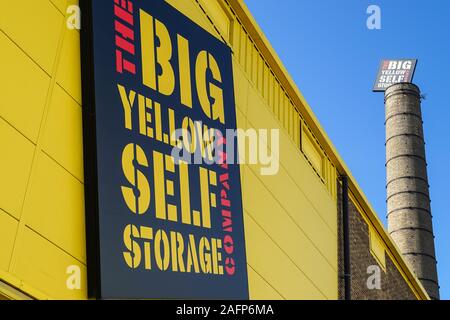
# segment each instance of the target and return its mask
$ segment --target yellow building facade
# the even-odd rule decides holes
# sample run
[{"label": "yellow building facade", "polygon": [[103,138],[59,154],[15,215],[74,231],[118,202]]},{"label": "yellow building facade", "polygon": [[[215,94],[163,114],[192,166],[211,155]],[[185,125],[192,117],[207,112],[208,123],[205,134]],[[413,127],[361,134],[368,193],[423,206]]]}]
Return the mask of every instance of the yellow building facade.
[{"label": "yellow building facade", "polygon": [[[350,199],[367,225],[370,236],[370,252],[384,271],[388,256],[417,299],[429,298],[404,261],[365,197],[303,97],[243,2],[239,0],[167,0],[169,4],[216,37],[230,46],[232,51],[237,121],[238,129],[280,129],[279,172],[272,176],[261,176],[259,165],[240,165],[250,299],[339,299],[339,294],[339,176],[349,176]],[[67,28],[67,7],[79,4],[71,0],[19,0],[7,2],[0,12],[1,83],[0,118],[0,295],[6,298],[67,299],[87,299],[82,115],[80,49],[80,31]],[[70,289],[67,284],[71,266],[77,266],[81,272],[81,289]]]}]

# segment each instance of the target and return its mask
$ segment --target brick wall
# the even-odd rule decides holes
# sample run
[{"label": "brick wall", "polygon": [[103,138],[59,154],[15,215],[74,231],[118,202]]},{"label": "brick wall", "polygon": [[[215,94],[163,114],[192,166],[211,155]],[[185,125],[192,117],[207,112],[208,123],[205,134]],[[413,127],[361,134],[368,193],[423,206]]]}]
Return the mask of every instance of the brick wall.
[{"label": "brick wall", "polygon": [[[351,296],[352,300],[416,300],[416,297],[406,281],[390,258],[386,253],[386,271],[380,265],[381,273],[381,290],[374,289],[370,290],[367,286],[367,279],[372,275],[367,273],[367,267],[379,264],[371,252],[370,247],[370,242],[369,227],[350,199],[349,202],[349,216],[350,238],[351,279]],[[342,220],[341,191],[339,184],[338,204],[339,242],[339,275],[343,275],[343,243]],[[339,300],[344,299],[344,280],[342,276],[339,279]]]}]

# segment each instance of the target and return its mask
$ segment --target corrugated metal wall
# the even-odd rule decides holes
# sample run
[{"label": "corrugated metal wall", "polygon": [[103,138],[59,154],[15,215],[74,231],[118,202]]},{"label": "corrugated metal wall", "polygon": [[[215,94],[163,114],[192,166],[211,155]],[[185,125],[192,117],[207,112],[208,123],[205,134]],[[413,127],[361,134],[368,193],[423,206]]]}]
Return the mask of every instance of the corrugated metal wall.
[{"label": "corrugated metal wall", "polygon": [[[20,0],[6,3],[0,12],[1,82],[0,117],[0,177],[0,278],[36,297],[67,298],[86,298],[83,178],[79,43],[79,31],[66,29],[65,8],[76,1],[54,0]],[[239,127],[261,129],[280,128],[280,170],[276,176],[261,176],[258,165],[242,165],[242,177],[250,293],[254,299],[336,299],[338,294],[336,180],[336,171],[258,49],[230,8],[222,2],[199,0],[182,1],[168,0],[171,4],[210,32],[231,45],[234,51],[233,64]],[[69,290],[66,286],[66,268],[75,264],[82,269],[82,290]]]}]

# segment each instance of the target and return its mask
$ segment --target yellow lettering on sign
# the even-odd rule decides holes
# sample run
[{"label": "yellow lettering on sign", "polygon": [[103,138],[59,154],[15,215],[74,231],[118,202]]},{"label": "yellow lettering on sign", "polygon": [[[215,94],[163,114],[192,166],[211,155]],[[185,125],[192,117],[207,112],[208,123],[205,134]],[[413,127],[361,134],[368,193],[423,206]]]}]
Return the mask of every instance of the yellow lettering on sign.
[{"label": "yellow lettering on sign", "polygon": [[175,120],[175,114],[173,109],[169,108],[168,109],[169,127],[170,140],[170,144],[175,147],[177,145],[177,141],[175,133],[176,129]]},{"label": "yellow lettering on sign", "polygon": [[205,51],[201,51],[197,56],[196,65],[196,80],[197,92],[200,103],[204,113],[207,117],[213,120],[219,120],[223,125],[225,122],[223,90],[211,82],[207,83],[207,73],[209,69],[215,82],[222,83],[222,77],[217,62],[213,56]]},{"label": "yellow lettering on sign", "polygon": [[157,230],[154,237],[153,228],[142,226],[139,227],[131,224],[124,227],[123,238],[123,243],[127,250],[122,253],[126,264],[132,269],[137,269],[143,261],[145,270],[152,270],[152,255],[156,263],[156,268],[161,271],[185,272],[189,273],[193,272],[197,273],[223,275],[222,254],[222,240],[214,238],[201,237],[198,242],[193,234],[189,234],[188,238],[184,239],[180,232],[171,231],[169,235],[165,230],[161,229]]},{"label": "yellow lettering on sign", "polygon": [[157,90],[156,79],[156,66],[155,49],[155,45],[154,24],[153,17],[148,14],[144,11],[140,9],[140,19],[141,41],[142,65],[142,70],[143,84],[153,89],[153,90]]},{"label": "yellow lettering on sign", "polygon": [[217,242],[221,240],[214,239],[211,239],[212,249],[212,259],[213,273],[215,274],[219,274],[218,261],[218,254],[217,250],[218,248],[218,244]]},{"label": "yellow lettering on sign", "polygon": [[135,144],[128,144],[124,149],[122,155],[122,167],[124,175],[132,187],[124,186],[121,187],[123,197],[129,209],[134,213],[139,214],[143,214],[148,210],[150,203],[150,187],[147,179],[143,173],[136,167],[137,164],[144,167],[148,167],[148,160],[142,148]]},{"label": "yellow lettering on sign", "polygon": [[[154,18],[145,11],[140,10],[142,73],[143,84],[152,89],[164,95],[169,96],[173,94],[175,90],[176,80],[179,80],[180,98],[180,103],[185,106],[191,108],[193,107],[192,71],[191,66],[189,41],[181,35],[177,34],[176,39],[178,67],[178,79],[175,79],[174,67],[171,63],[174,52],[171,37],[167,28],[162,22]],[[222,83],[222,75],[217,61],[212,54],[204,50],[198,53],[195,62],[195,79],[198,99],[201,107],[205,115],[212,120],[217,120],[225,125],[224,99],[223,90],[220,86]]]},{"label": "yellow lettering on sign", "polygon": [[[170,62],[172,55],[172,46],[169,33],[165,25],[161,22],[142,10],[140,10],[141,43],[142,61],[142,68],[143,84],[165,95],[169,96],[173,93],[175,86],[175,80],[174,71]],[[158,75],[158,67],[162,69]],[[156,42],[156,37],[159,42],[157,47]]]},{"label": "yellow lettering on sign", "polygon": [[198,142],[200,143],[201,153],[203,158],[208,160],[211,161],[214,159],[213,154],[215,134],[215,129],[211,128],[209,128],[205,125],[202,126],[202,122],[198,121],[194,123],[196,124],[196,130],[198,137]]},{"label": "yellow lettering on sign", "polygon": [[210,244],[207,238],[206,237],[202,237],[200,241],[199,248],[199,254],[200,266],[203,273],[208,274],[212,273],[211,257],[210,248]]},{"label": "yellow lettering on sign", "polygon": [[155,199],[155,206],[156,218],[166,220],[167,216],[166,211],[166,197],[165,184],[164,165],[163,154],[154,150],[153,154],[154,170],[154,177]]},{"label": "yellow lettering on sign", "polygon": [[189,177],[188,166],[186,162],[182,161],[179,161],[179,169],[180,187],[181,205],[181,209],[182,223],[187,224],[191,224],[191,207],[190,198]]},{"label": "yellow lettering on sign", "polygon": [[138,112],[139,120],[139,133],[142,135],[147,136],[151,138],[153,138],[153,128],[148,125],[153,122],[153,118],[151,113],[150,112],[153,108],[153,104],[152,100],[147,98],[142,95],[138,95],[138,100],[139,114]]},{"label": "yellow lettering on sign", "polygon": [[182,122],[182,139],[183,145],[187,152],[194,154],[196,150],[197,144],[197,136],[194,122],[191,118],[187,117],[185,117]]},{"label": "yellow lettering on sign", "polygon": [[159,103],[155,102],[154,106],[155,120],[154,119],[155,124],[156,138],[158,141],[162,141],[163,140],[162,135],[162,121],[161,110],[161,106]]},{"label": "yellow lettering on sign", "polygon": [[200,186],[201,196],[202,218],[202,223],[203,227],[207,228],[211,228],[210,207],[210,194],[209,189],[208,170],[204,168],[200,167]]}]

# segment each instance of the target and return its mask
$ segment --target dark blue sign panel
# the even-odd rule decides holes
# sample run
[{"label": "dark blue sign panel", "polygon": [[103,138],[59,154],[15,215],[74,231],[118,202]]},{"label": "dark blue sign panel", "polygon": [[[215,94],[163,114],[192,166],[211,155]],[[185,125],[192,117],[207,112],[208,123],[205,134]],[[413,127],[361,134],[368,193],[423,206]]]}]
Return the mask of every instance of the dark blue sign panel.
[{"label": "dark blue sign panel", "polygon": [[84,23],[82,31],[83,111],[85,150],[85,167],[89,289],[90,295],[99,298],[131,298],[248,299],[248,287],[239,165],[235,164],[237,157],[237,139],[228,133],[236,129],[236,119],[230,48],[207,32],[162,0],[96,0],[81,2]]}]

